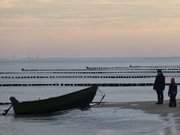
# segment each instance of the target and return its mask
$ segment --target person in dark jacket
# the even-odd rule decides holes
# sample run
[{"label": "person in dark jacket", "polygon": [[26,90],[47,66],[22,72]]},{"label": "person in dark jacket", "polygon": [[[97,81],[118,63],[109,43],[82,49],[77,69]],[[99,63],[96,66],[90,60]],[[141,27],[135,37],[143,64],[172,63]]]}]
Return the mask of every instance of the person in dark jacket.
[{"label": "person in dark jacket", "polygon": [[157,100],[158,100],[156,104],[163,104],[164,97],[163,92],[165,88],[165,77],[160,69],[157,70],[157,75],[154,82],[153,89],[156,91],[157,95]]},{"label": "person in dark jacket", "polygon": [[169,103],[169,107],[176,107],[176,101],[177,89],[177,85],[175,81],[175,78],[171,78],[171,82],[169,88],[168,95],[170,98]]}]

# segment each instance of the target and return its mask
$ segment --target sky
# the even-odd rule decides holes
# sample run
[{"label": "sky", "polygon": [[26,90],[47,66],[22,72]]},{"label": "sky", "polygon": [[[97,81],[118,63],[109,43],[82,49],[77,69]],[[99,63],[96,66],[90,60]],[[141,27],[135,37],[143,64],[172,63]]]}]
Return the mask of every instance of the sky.
[{"label": "sky", "polygon": [[0,0],[0,58],[26,58],[63,57],[169,57],[180,56],[180,44],[179,46],[180,38],[180,0]]}]

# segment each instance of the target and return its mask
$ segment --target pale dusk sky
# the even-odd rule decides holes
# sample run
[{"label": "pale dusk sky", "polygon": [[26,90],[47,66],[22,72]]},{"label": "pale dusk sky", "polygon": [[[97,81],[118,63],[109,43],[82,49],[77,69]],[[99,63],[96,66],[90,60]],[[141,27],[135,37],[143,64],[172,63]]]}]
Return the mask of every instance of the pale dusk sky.
[{"label": "pale dusk sky", "polygon": [[0,0],[0,58],[48,57],[94,57],[133,57],[180,56],[180,0]]}]

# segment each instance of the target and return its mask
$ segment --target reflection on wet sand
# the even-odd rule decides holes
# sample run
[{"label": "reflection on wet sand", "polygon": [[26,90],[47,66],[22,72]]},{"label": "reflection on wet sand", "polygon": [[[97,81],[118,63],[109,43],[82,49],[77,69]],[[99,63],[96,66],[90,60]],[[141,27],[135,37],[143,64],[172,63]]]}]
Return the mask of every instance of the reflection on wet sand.
[{"label": "reflection on wet sand", "polygon": [[[159,129],[159,134],[162,135],[178,135],[180,132],[180,110],[178,105],[176,108],[170,108],[168,105],[168,101],[164,101],[166,102],[162,105],[158,105],[154,103],[156,102],[151,101],[148,101],[144,102],[125,102],[117,103],[119,102],[109,103],[105,102],[98,107],[118,107],[122,109],[136,109],[144,111],[146,113],[155,114],[157,114],[162,118],[163,122],[164,120],[163,127]],[[180,101],[180,100],[177,100],[178,104]]]},{"label": "reflection on wet sand", "polygon": [[[82,134],[91,135],[118,135],[116,134],[123,135],[145,135],[143,134],[150,135],[179,135],[180,131],[180,111],[179,107],[175,108],[168,108],[168,102],[166,101],[164,105],[156,105],[155,102],[115,102],[104,102],[100,105],[96,107],[92,107],[92,108],[86,111],[74,110],[64,113],[59,113],[56,115],[50,116],[32,117],[34,116],[28,117],[14,117],[12,111],[9,115],[0,117],[0,134],[4,135],[7,134],[19,135],[30,134],[48,135],[50,134],[55,135],[60,133],[65,134],[84,135]],[[3,110],[4,106],[0,106],[0,110]]]},{"label": "reflection on wet sand", "polygon": [[171,113],[167,115],[164,120],[166,120],[168,122],[168,126],[161,131],[161,134],[164,135],[178,135],[180,132],[180,122],[179,124],[180,121],[179,120],[180,118],[175,116]]}]

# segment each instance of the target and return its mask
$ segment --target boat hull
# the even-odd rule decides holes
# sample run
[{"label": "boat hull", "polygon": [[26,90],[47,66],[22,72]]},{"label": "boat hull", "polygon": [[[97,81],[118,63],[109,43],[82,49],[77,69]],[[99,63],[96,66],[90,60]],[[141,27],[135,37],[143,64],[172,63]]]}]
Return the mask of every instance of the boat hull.
[{"label": "boat hull", "polygon": [[93,86],[82,90],[65,95],[51,98],[48,99],[31,101],[19,102],[13,97],[10,98],[15,114],[42,114],[53,113],[58,111],[62,111],[75,108],[79,108],[81,109],[89,107],[89,105],[92,101],[97,91],[97,86]]}]

